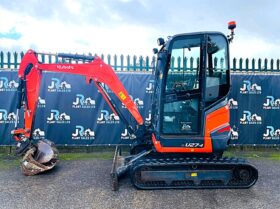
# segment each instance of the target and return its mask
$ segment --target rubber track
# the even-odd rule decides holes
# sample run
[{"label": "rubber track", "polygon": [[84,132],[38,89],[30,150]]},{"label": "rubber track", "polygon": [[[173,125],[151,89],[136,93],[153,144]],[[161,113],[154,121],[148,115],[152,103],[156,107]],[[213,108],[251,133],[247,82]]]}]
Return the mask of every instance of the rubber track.
[{"label": "rubber track", "polygon": [[[237,158],[229,158],[225,157],[221,158],[161,158],[154,158],[149,157],[140,160],[132,165],[130,172],[131,182],[132,180],[133,185],[139,189],[165,189],[169,188],[188,189],[225,189],[229,188],[240,189],[248,188],[254,185],[258,178],[258,172],[256,168],[252,165],[248,163],[245,159]],[[251,175],[249,179],[245,181],[239,178],[233,174],[231,178],[225,186],[224,181],[210,180],[204,180],[197,185],[191,180],[175,180],[170,184],[168,184],[164,181],[157,181],[141,182],[141,170],[152,170],[156,171],[178,169],[178,168],[189,171],[193,168],[193,172],[197,172],[204,169],[209,170],[209,168],[212,170],[234,170],[240,168],[245,168],[250,169]]]}]

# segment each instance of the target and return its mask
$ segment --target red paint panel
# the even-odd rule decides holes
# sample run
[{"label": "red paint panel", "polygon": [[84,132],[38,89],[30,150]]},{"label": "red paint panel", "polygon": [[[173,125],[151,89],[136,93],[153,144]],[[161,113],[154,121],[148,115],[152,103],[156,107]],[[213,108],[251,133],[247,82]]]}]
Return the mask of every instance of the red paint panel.
[{"label": "red paint panel", "polygon": [[166,153],[211,153],[212,151],[212,143],[210,135],[211,132],[220,127],[222,127],[226,125],[229,125],[229,110],[228,106],[225,106],[221,108],[210,113],[206,116],[205,126],[204,137],[204,147],[202,148],[197,148],[177,147],[163,147],[157,139],[156,139],[154,133],[152,136],[152,140],[157,152]]}]

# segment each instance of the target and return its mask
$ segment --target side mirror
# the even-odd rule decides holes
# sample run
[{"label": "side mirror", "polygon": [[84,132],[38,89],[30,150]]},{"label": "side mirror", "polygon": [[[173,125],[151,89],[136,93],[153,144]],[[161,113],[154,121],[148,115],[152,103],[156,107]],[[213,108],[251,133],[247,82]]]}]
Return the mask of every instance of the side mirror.
[{"label": "side mirror", "polygon": [[164,45],[165,42],[163,38],[158,38],[157,40],[157,44],[160,46]]},{"label": "side mirror", "polygon": [[158,49],[157,48],[153,48],[153,53],[156,54],[158,53]]}]

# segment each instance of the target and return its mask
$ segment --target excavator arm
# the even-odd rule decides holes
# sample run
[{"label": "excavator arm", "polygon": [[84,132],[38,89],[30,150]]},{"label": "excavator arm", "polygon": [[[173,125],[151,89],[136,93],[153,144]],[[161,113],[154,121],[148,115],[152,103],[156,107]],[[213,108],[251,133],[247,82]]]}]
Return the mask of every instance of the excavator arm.
[{"label": "excavator arm", "polygon": [[[137,108],[124,87],[111,67],[105,63],[98,56],[91,56],[67,54],[55,54],[61,58],[68,59],[70,63],[64,63],[46,64],[38,61],[38,53],[31,50],[28,50],[22,59],[18,73],[19,79],[19,85],[17,91],[17,113],[15,125],[15,129],[11,132],[15,140],[18,141],[16,151],[17,154],[22,155],[21,166],[22,172],[26,175],[33,175],[52,169],[58,161],[58,152],[53,142],[45,139],[34,142],[32,138],[33,129],[41,83],[42,71],[59,72],[64,73],[75,74],[85,76],[86,83],[93,82],[112,110],[124,123],[131,134],[137,131],[137,129],[134,130],[118,108],[118,107],[107,92],[103,85],[105,85],[111,90],[127,109],[135,119],[139,127],[143,127],[144,122]],[[18,128],[19,111],[22,106],[24,109],[24,128]],[[71,60],[77,61],[73,64]],[[81,63],[78,61],[84,61]]]},{"label": "excavator arm", "polygon": [[24,128],[18,128],[17,126],[18,122],[15,123],[15,130],[12,131],[13,136],[16,141],[29,141],[32,137],[32,133],[35,117],[42,75],[42,71],[47,71],[74,74],[85,76],[87,83],[94,82],[99,91],[115,114],[118,115],[125,124],[130,132],[133,132],[133,128],[129,124],[105,90],[104,85],[107,85],[128,110],[137,122],[138,125],[143,125],[143,120],[136,106],[112,68],[104,62],[97,56],[91,56],[67,54],[57,54],[58,57],[77,61],[82,60],[86,63],[78,63],[72,64],[71,62],[67,63],[44,64],[39,62],[37,58],[38,54],[32,50],[28,50],[22,59],[18,73],[19,79],[19,86],[17,92],[17,119],[18,117],[18,113],[21,107],[24,106]]}]

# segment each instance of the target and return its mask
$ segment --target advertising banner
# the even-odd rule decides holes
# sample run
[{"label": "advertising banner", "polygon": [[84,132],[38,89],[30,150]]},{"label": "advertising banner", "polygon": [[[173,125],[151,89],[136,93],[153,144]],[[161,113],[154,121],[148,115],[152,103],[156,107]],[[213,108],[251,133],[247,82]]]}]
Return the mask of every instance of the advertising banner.
[{"label": "advertising banner", "polygon": [[[86,84],[84,77],[75,75],[50,73],[43,73],[41,85],[41,89],[33,134],[34,139],[46,138],[51,140],[60,145],[130,144],[132,141],[125,127],[120,120],[112,111],[96,88],[94,84]],[[236,73],[232,75],[232,89],[229,98],[229,106],[231,110],[231,144],[279,144],[280,138],[280,91],[278,91],[278,85],[280,85],[280,75],[264,74],[238,74]],[[0,71],[0,145],[14,145],[15,143],[10,134],[14,127],[16,116],[16,91],[18,84],[17,71]],[[151,118],[150,106],[151,108],[151,96],[153,92],[153,74],[136,72],[138,73],[118,72],[117,74],[123,84],[136,104],[145,121],[149,121]],[[125,115],[129,122],[135,123],[124,106],[120,103],[111,91],[107,89],[110,95],[117,103],[120,109]],[[22,111],[19,117],[23,117]]]}]

